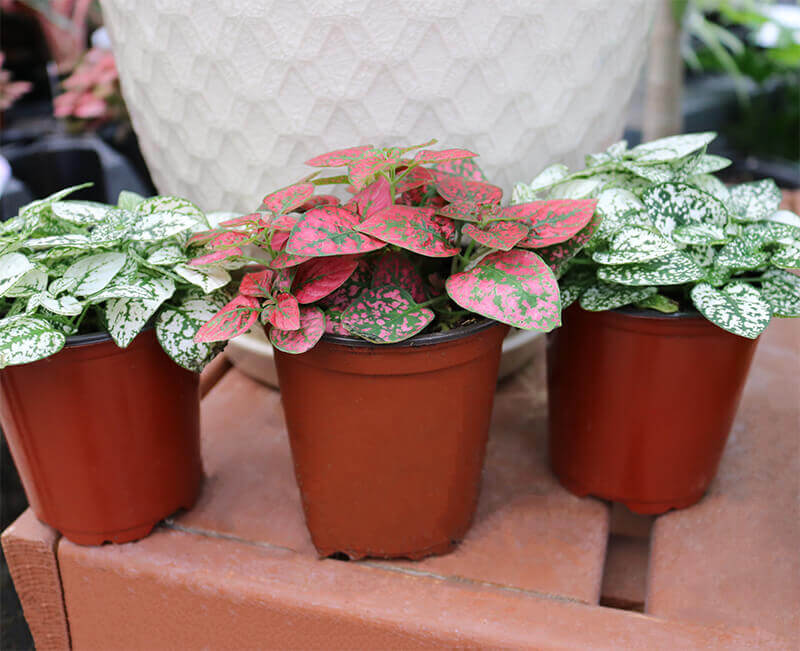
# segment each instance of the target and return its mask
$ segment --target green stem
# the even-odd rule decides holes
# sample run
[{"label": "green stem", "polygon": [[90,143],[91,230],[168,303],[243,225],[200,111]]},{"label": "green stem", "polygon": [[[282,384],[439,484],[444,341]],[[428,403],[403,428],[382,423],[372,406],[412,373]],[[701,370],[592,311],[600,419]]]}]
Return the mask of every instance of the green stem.
[{"label": "green stem", "polygon": [[435,305],[444,301],[450,300],[448,294],[443,294],[433,298],[426,301],[422,303],[417,304],[417,307],[426,307]]},{"label": "green stem", "polygon": [[131,249],[128,249],[127,253],[133,257],[138,263],[156,272],[160,275],[168,277],[178,282],[184,283],[188,281],[178,275],[173,273],[162,267],[148,263],[148,261]]}]

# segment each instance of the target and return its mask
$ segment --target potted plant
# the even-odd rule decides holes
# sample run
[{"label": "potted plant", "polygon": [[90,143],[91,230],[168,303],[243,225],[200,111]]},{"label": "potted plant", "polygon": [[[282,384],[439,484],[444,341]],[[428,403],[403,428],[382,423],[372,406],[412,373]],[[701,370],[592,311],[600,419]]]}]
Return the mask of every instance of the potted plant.
[{"label": "potted plant", "polygon": [[[285,415],[307,522],[314,544],[322,557],[341,552],[351,558],[368,556],[416,558],[449,550],[467,532],[476,503],[502,339],[509,326],[547,331],[561,323],[557,279],[537,253],[578,233],[593,216],[595,201],[539,201],[501,208],[502,189],[486,182],[471,153],[462,149],[428,150],[433,141],[415,147],[393,148],[354,147],[317,156],[307,163],[316,168],[347,167],[346,173],[319,178],[318,173],[267,196],[258,212],[223,223],[225,227],[193,237],[204,253],[191,264],[251,261],[242,246],[255,244],[266,254],[267,265],[243,277],[238,295],[198,331],[196,341],[222,341],[243,333],[259,321],[265,325],[274,347]],[[355,194],[344,202],[335,194],[314,195],[316,186],[343,185]]]},{"label": "potted plant", "polygon": [[558,277],[565,314],[563,326],[550,336],[548,348],[550,455],[552,467],[564,485],[578,495],[590,494],[623,503],[636,512],[657,513],[694,504],[701,498],[713,478],[729,432],[758,338],[773,317],[800,317],[800,278],[787,270],[800,267],[800,217],[778,208],[782,194],[771,179],[727,187],[712,175],[730,161],[704,152],[714,133],[698,133],[656,140],[628,150],[624,141],[587,158],[587,168],[571,174],[562,166],[551,166],[529,185],[517,186],[514,199],[596,196],[598,225],[592,235],[587,230],[561,245],[549,261]]},{"label": "potted plant", "polygon": [[64,199],[77,188],[70,188],[22,207],[18,215],[0,225],[0,421],[35,515],[76,543],[124,542],[145,536],[157,521],[181,507],[192,507],[203,479],[199,445],[198,373],[220,348],[192,341],[197,329],[229,299],[222,289],[230,277],[223,267],[189,268],[184,247],[190,233],[210,227],[205,215],[189,201],[172,197],[143,198],[132,193],[121,193],[118,206]]}]

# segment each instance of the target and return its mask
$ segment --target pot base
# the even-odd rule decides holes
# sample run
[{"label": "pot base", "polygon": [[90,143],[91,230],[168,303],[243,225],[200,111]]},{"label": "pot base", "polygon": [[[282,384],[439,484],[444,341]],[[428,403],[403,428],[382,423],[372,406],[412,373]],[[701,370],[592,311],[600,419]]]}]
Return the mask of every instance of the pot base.
[{"label": "pot base", "polygon": [[357,561],[366,558],[391,559],[406,559],[414,561],[431,556],[443,555],[448,553],[458,546],[461,540],[449,540],[426,548],[405,552],[387,552],[379,549],[357,550],[348,549],[344,550],[331,547],[328,548],[315,545],[320,558],[327,558],[345,555],[349,561]]},{"label": "pot base", "polygon": [[670,510],[686,508],[695,504],[703,498],[706,492],[701,492],[691,496],[682,498],[677,498],[654,502],[647,502],[631,500],[618,496],[602,494],[585,488],[579,483],[568,477],[560,475],[556,472],[556,476],[560,484],[576,497],[585,497],[589,496],[608,501],[620,503],[627,507],[630,511],[642,515],[660,515]]}]

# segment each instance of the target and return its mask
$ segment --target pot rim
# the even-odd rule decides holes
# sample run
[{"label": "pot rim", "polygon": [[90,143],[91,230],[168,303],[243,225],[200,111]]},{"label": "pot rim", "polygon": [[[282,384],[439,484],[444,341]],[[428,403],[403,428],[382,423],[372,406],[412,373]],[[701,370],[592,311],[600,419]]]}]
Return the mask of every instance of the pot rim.
[{"label": "pot rim", "polygon": [[387,344],[374,343],[363,339],[347,336],[327,333],[322,337],[322,341],[333,344],[351,347],[364,348],[408,348],[434,345],[463,338],[489,328],[495,325],[503,325],[502,323],[480,316],[477,322],[455,328],[446,332],[440,332],[417,335],[407,340],[395,343]]},{"label": "pot rim", "polygon": [[[113,340],[109,333],[104,331],[100,331],[96,332],[88,333],[66,336],[65,347],[75,347],[88,345],[105,342]],[[154,324],[147,324],[142,329],[137,335],[137,336],[154,328]]]}]

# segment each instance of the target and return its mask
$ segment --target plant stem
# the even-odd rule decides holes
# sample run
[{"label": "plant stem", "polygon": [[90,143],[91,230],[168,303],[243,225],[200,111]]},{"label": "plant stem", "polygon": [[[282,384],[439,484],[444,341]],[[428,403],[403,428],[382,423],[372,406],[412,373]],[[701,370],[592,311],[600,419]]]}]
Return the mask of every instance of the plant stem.
[{"label": "plant stem", "polygon": [[435,305],[444,301],[449,300],[449,296],[446,293],[441,295],[433,298],[426,301],[422,303],[418,303],[416,307],[426,307],[430,306]]}]

